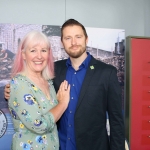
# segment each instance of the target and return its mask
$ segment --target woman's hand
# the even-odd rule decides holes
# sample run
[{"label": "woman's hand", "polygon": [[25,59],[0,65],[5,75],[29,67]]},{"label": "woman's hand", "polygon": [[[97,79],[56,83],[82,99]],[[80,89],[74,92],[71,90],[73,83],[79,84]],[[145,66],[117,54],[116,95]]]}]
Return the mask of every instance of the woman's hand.
[{"label": "woman's hand", "polygon": [[70,98],[70,86],[66,80],[63,81],[65,82],[62,82],[59,88],[58,93],[57,92],[58,105],[57,105],[50,110],[50,111],[53,115],[55,119],[55,122],[57,122],[60,118],[66,109],[67,109]]},{"label": "woman's hand", "polygon": [[57,98],[59,103],[66,105],[67,108],[70,98],[70,86],[66,80],[63,81],[65,82],[62,82],[57,93]]}]

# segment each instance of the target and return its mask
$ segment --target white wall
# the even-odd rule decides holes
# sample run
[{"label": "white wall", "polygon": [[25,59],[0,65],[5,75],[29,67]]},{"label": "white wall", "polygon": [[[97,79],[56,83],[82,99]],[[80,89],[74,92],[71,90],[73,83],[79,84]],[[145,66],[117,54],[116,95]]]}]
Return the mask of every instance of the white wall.
[{"label": "white wall", "polygon": [[0,23],[12,23],[35,24],[39,24],[58,25],[62,25],[65,20],[71,18],[77,19],[79,21],[85,26],[88,27],[109,28],[120,29],[125,29],[126,36],[130,35],[139,36],[150,36],[150,16],[149,18],[150,10],[150,0],[0,0]]}]

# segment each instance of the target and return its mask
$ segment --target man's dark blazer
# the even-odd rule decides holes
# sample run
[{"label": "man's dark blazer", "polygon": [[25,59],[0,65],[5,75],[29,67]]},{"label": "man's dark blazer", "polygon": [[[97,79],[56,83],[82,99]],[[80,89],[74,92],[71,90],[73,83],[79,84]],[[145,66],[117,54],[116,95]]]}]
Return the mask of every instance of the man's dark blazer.
[{"label": "man's dark blazer", "polygon": [[[108,65],[102,62],[97,60],[92,57],[83,82],[80,93],[78,101],[74,118],[75,124],[75,136],[76,140],[77,150],[125,150],[124,124],[122,112],[122,108],[121,91],[118,81],[116,73],[117,73],[116,68],[110,65]],[[55,63],[55,71],[54,86],[57,92],[62,81],[66,80],[66,75],[67,69],[66,64],[66,60],[62,60]],[[110,129],[110,142],[107,134],[106,125],[106,112],[107,110],[109,115]],[[59,123],[58,126],[59,129]]]}]

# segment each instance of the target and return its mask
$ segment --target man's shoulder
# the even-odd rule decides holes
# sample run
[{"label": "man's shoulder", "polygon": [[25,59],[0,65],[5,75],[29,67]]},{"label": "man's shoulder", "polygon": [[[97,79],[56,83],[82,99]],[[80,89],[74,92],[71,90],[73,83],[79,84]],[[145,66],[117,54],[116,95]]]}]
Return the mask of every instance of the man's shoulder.
[{"label": "man's shoulder", "polygon": [[115,68],[113,65],[109,64],[106,63],[100,60],[98,60],[94,58],[93,57],[91,61],[93,62],[91,63],[95,63],[97,66],[107,68]]},{"label": "man's shoulder", "polygon": [[54,64],[55,64],[55,72],[62,70],[61,69],[66,67],[66,63],[67,59],[63,60],[56,61]]},{"label": "man's shoulder", "polygon": [[61,66],[66,64],[67,59],[65,59],[63,60],[55,61],[54,64],[58,66],[58,65],[62,65]]}]

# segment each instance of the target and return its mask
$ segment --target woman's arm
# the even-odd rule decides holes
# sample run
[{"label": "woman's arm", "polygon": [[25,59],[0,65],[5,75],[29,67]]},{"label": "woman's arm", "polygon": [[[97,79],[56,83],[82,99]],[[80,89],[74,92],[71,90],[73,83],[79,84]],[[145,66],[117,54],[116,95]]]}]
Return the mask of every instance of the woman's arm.
[{"label": "woman's arm", "polygon": [[[42,133],[53,130],[55,123],[61,116],[67,107],[68,104],[64,102],[65,100],[65,98],[60,97],[60,102],[54,107],[45,113],[43,113],[42,106],[40,106],[40,99],[42,97],[37,96],[36,91],[34,93],[33,89],[30,84],[26,82],[27,81],[20,79],[16,78],[12,80],[11,83],[10,88],[11,86],[11,92],[9,102],[9,107],[11,112],[13,112],[13,115],[14,119],[19,118],[21,123],[27,128],[33,132],[38,133]],[[63,92],[61,91],[61,96],[65,93]],[[68,90],[66,93],[69,93],[69,88]],[[68,97],[67,101],[69,99]],[[15,113],[16,115],[16,116],[14,115]],[[64,84],[63,82],[62,85]]]}]

